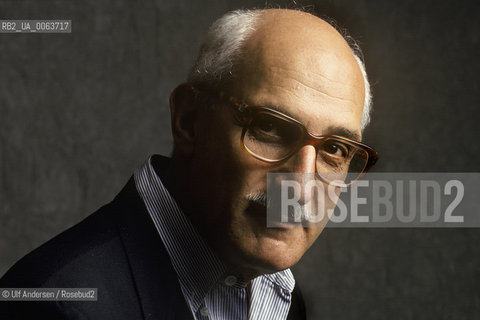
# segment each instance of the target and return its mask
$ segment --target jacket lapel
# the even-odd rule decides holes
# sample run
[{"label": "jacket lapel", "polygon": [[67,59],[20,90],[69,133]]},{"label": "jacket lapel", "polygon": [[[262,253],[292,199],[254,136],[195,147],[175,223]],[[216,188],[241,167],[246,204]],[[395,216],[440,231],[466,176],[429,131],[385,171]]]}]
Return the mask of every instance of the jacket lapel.
[{"label": "jacket lapel", "polygon": [[187,305],[168,255],[146,208],[136,189],[134,179],[131,178],[120,194],[115,198],[116,208],[118,212],[118,227],[122,240],[133,280],[135,284],[138,297],[143,313],[144,319],[194,319]]}]

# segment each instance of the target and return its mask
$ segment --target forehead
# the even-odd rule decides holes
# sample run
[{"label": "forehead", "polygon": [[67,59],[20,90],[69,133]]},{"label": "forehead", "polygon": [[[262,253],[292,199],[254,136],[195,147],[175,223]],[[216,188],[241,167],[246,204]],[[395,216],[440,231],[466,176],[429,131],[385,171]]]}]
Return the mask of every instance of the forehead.
[{"label": "forehead", "polygon": [[300,17],[280,19],[282,17],[270,17],[261,25],[247,42],[244,48],[244,55],[236,70],[237,74],[235,92],[249,104],[269,106],[284,112],[303,122],[312,133],[320,135],[329,134],[326,130],[332,127],[343,127],[349,131],[360,132],[360,124],[363,107],[364,95],[363,77],[352,53],[346,42],[332,27],[315,17],[304,20]]}]

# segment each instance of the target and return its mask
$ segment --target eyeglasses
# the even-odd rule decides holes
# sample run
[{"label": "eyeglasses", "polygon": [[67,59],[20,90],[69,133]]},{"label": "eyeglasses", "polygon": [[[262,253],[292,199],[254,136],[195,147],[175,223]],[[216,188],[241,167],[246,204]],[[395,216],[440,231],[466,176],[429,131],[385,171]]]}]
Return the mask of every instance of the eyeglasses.
[{"label": "eyeglasses", "polygon": [[[316,172],[320,179],[327,183],[342,187],[348,187],[363,176],[376,162],[379,156],[371,147],[356,141],[338,135],[318,136],[311,134],[301,122],[276,110],[266,107],[257,107],[239,103],[234,97],[226,99],[234,106],[236,114],[235,118],[243,128],[241,136],[241,147],[250,155],[262,161],[269,163],[278,163],[285,160],[294,154],[305,145],[313,145],[316,150]],[[223,92],[220,97],[225,98]]]}]

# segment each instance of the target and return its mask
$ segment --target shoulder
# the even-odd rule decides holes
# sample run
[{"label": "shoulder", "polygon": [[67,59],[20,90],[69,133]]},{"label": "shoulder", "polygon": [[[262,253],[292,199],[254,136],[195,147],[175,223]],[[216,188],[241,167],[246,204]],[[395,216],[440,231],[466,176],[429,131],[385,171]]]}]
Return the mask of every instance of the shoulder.
[{"label": "shoulder", "polygon": [[17,262],[5,275],[0,281],[1,286],[11,285],[15,287],[44,287],[51,284],[74,284],[78,282],[84,283],[96,272],[110,266],[99,262],[104,258],[112,259],[120,254],[119,249],[121,245],[113,215],[113,204],[108,204],[97,211],[78,224],[58,235],[30,253]]},{"label": "shoulder", "polygon": [[[0,287],[7,288],[97,288],[99,302],[67,302],[63,301],[51,302],[6,302],[0,303],[0,312],[10,312],[10,316],[16,314],[14,318],[23,319],[39,313],[46,314],[60,318],[82,319],[86,315],[95,315],[104,319],[123,318],[135,319],[141,312],[134,281],[130,268],[130,263],[125,248],[125,238],[122,233],[128,232],[124,216],[134,215],[145,216],[144,212],[137,212],[141,206],[141,200],[128,198],[136,195],[131,180],[119,196],[115,200],[101,208],[76,225],[60,234],[33,251],[17,262],[0,280]],[[19,315],[24,313],[25,317]]]}]

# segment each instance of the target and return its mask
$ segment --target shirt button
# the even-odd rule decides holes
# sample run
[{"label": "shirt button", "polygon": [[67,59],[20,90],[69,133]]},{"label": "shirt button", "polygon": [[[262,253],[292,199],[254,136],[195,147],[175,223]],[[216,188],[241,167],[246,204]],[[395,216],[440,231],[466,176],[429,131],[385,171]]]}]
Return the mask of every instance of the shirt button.
[{"label": "shirt button", "polygon": [[203,317],[204,316],[208,317],[210,314],[209,309],[206,307],[204,307],[200,309],[200,313]]},{"label": "shirt button", "polygon": [[225,281],[224,281],[227,286],[232,286],[237,283],[237,278],[235,276],[231,275],[225,278]]}]

